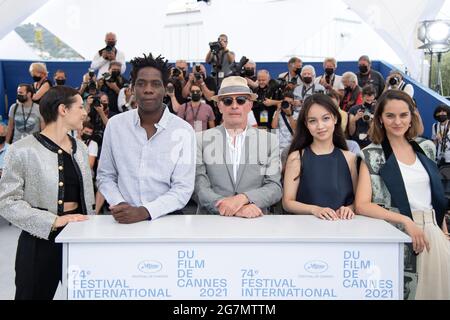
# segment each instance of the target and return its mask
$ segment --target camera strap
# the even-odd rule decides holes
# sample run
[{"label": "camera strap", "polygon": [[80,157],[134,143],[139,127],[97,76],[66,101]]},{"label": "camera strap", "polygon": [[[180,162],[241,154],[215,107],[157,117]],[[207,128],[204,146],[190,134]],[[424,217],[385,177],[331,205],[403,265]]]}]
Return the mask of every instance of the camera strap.
[{"label": "camera strap", "polygon": [[23,124],[23,132],[26,133],[27,129],[27,124],[32,112],[34,103],[32,103],[32,104],[29,111],[27,116],[25,116],[25,112],[23,102],[21,105],[22,112]]},{"label": "camera strap", "polygon": [[335,78],[335,74],[331,75],[328,79],[329,79],[329,83],[327,80],[327,75],[323,74],[325,75],[322,75],[322,79],[325,79],[325,83],[326,82],[333,87],[334,86]]},{"label": "camera strap", "polygon": [[292,136],[293,134],[293,130],[291,126],[290,125],[285,113],[284,112],[280,110],[282,118],[286,126],[291,134]]},{"label": "camera strap", "polygon": [[[193,120],[194,122],[198,120],[197,119],[199,113],[202,106],[202,103],[200,103],[196,112],[194,112],[194,109],[191,102],[189,105],[190,107],[190,109],[193,115]],[[188,103],[186,101],[185,106],[185,110],[183,118],[186,121],[188,107]]]},{"label": "camera strap", "polygon": [[439,123],[440,128],[441,140],[441,146],[440,150],[443,155],[445,153],[447,144],[449,127],[449,122],[448,121],[444,128],[443,130],[442,127]]},{"label": "camera strap", "polygon": [[315,89],[315,85],[314,83],[311,87],[307,88],[305,87],[307,86],[303,85],[302,92],[302,98],[304,98],[306,94],[310,91],[312,92],[310,93],[314,93]]}]

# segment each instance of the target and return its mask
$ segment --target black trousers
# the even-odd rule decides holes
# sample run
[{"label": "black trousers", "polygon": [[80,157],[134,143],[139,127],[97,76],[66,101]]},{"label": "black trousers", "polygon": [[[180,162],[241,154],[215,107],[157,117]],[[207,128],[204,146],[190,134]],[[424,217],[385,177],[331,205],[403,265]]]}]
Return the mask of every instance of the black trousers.
[{"label": "black trousers", "polygon": [[54,296],[62,274],[62,244],[54,242],[57,232],[52,232],[48,240],[40,239],[30,235],[27,231],[22,231],[19,238],[15,264],[16,277],[15,279],[16,289],[15,300],[51,300]]}]

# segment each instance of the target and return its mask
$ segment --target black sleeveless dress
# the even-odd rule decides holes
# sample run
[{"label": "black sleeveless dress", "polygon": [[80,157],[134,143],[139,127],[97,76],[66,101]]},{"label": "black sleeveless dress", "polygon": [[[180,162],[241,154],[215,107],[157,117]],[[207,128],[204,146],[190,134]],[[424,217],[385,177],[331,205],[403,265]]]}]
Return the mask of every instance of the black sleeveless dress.
[{"label": "black sleeveless dress", "polygon": [[328,207],[334,210],[338,209],[342,206],[347,206],[353,203],[354,199],[353,185],[350,170],[344,155],[340,149],[334,148],[332,153],[324,155],[316,155],[308,146],[304,151],[301,163],[302,167],[299,187],[297,193],[296,200],[303,203],[323,207]]}]

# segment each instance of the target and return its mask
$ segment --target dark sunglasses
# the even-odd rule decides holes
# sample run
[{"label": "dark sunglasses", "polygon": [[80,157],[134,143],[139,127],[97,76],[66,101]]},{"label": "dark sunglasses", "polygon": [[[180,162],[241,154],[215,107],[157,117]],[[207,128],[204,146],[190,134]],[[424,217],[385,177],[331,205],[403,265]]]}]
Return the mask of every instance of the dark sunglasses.
[{"label": "dark sunglasses", "polygon": [[231,97],[226,97],[220,100],[225,106],[230,106],[232,105],[234,100],[236,100],[236,103],[241,106],[245,104],[247,102],[248,98],[244,96],[239,96],[235,98]]}]

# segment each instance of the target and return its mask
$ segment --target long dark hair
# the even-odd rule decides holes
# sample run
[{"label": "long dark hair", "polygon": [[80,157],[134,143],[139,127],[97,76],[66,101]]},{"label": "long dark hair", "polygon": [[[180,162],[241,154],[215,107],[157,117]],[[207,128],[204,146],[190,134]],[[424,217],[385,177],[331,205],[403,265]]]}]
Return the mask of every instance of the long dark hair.
[{"label": "long dark hair", "polygon": [[333,142],[334,146],[343,150],[348,150],[344,134],[341,127],[341,123],[342,119],[339,111],[337,107],[331,99],[331,98],[326,95],[321,93],[317,93],[307,98],[304,102],[298,118],[296,132],[294,136],[289,150],[289,154],[296,151],[299,151],[301,155],[303,149],[311,145],[313,141],[313,137],[307,127],[307,118],[309,111],[314,104],[317,104],[323,107],[334,116],[337,121],[334,128],[333,137]]}]

